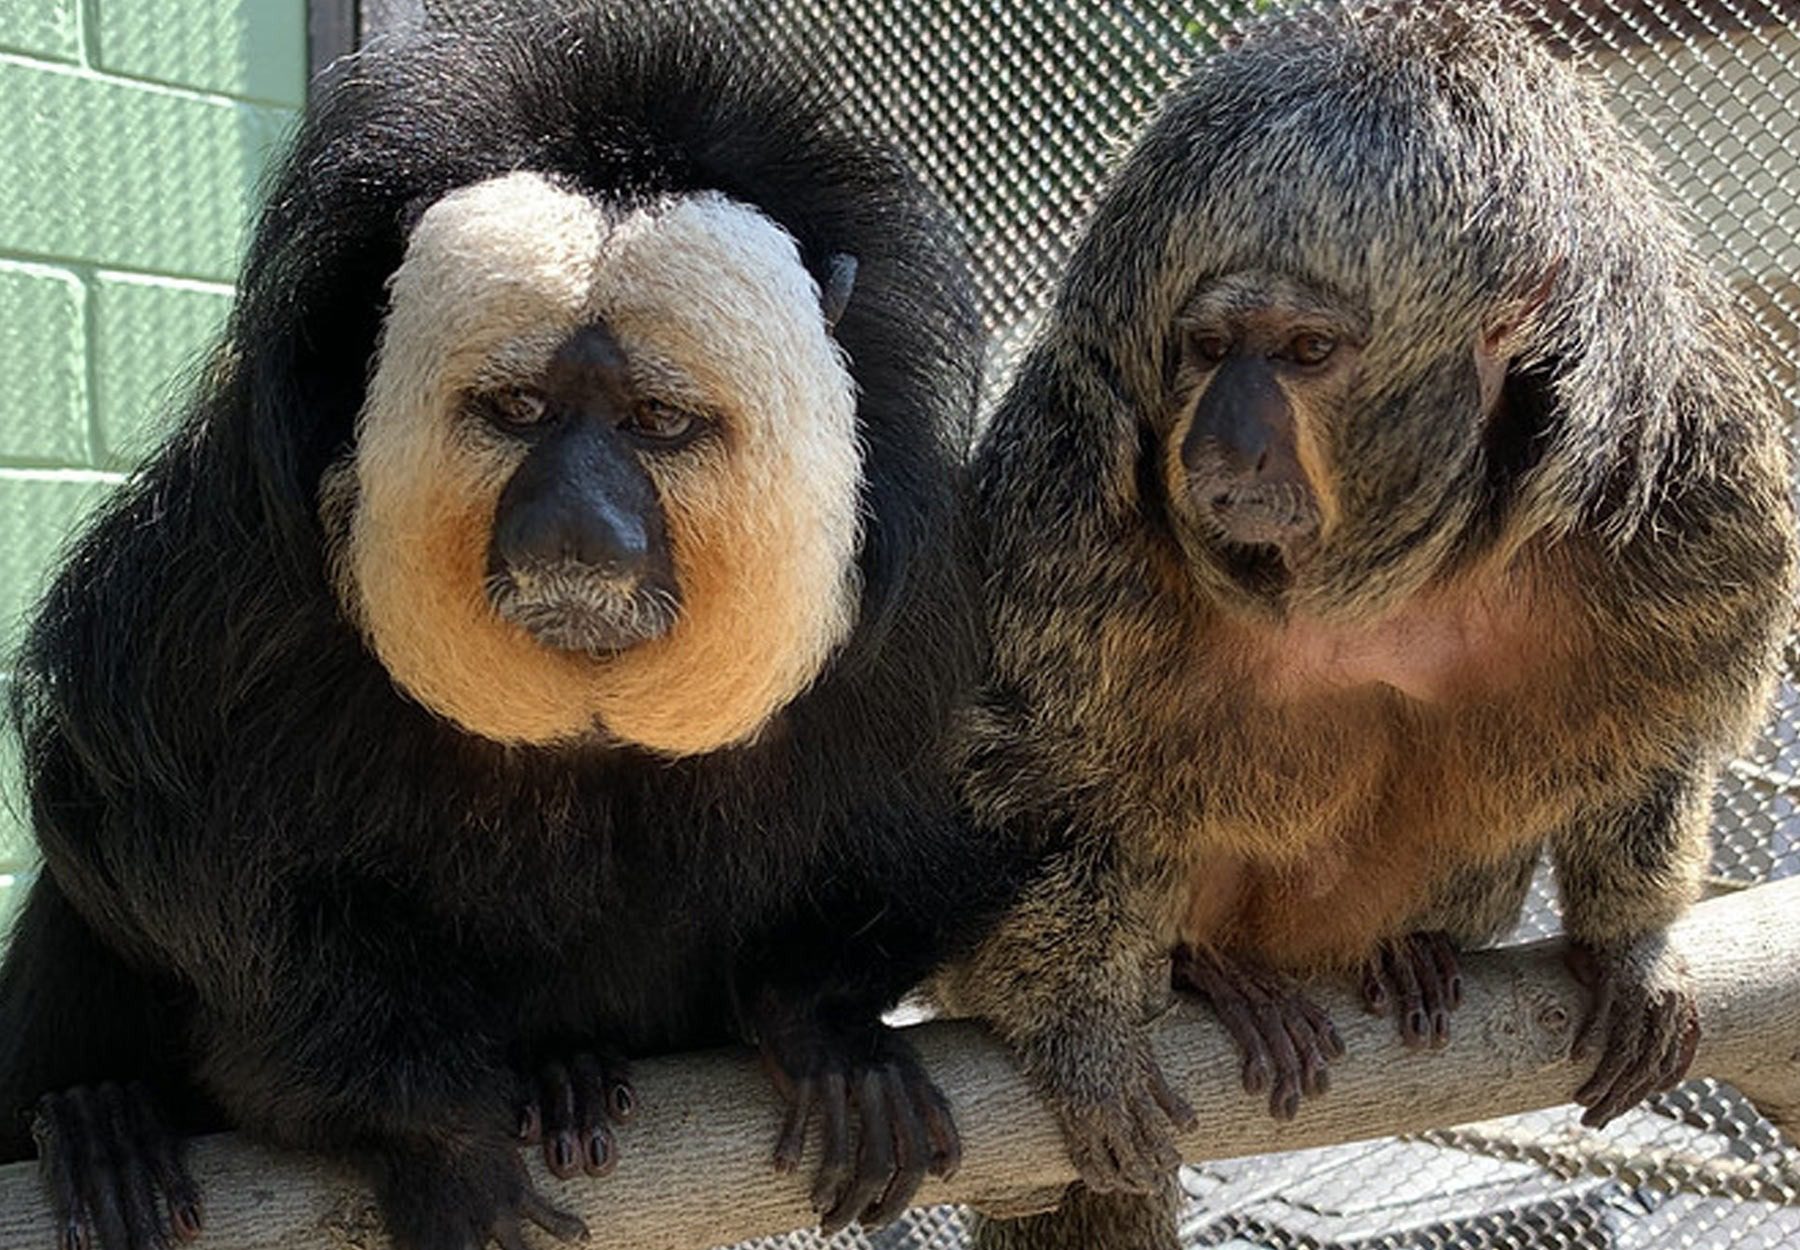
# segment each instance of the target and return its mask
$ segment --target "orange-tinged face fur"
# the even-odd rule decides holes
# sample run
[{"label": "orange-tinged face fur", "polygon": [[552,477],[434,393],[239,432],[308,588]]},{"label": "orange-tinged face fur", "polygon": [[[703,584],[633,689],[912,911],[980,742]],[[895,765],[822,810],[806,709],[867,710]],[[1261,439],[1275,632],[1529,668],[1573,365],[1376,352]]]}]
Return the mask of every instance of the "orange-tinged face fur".
[{"label": "orange-tinged face fur", "polygon": [[[546,744],[600,736],[672,755],[699,754],[751,738],[814,679],[855,622],[861,467],[852,380],[819,312],[819,294],[789,235],[753,209],[707,193],[629,211],[610,210],[531,174],[514,174],[452,192],[423,213],[391,285],[392,301],[353,450],[326,481],[323,506],[342,598],[388,672],[413,698],[472,733],[501,742]],[[690,455],[646,457],[669,534],[682,607],[668,633],[604,658],[550,648],[495,613],[484,587],[496,504],[525,449],[471,434],[464,406],[472,390],[533,383],[572,332],[603,321],[629,358],[633,385],[716,418],[720,436]]]}]

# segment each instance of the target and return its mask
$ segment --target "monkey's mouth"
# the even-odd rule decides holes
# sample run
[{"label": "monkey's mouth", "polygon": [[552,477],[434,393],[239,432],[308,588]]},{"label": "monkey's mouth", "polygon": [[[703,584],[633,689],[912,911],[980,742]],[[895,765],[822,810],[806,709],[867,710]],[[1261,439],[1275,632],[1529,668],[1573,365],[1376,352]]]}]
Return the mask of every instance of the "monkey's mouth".
[{"label": "monkey's mouth", "polygon": [[507,567],[490,574],[485,589],[497,615],[527,631],[537,642],[551,648],[602,659],[668,634],[679,614],[679,597],[674,587],[643,580],[624,582],[600,576],[577,561],[565,561],[557,564]]},{"label": "monkey's mouth", "polygon": [[1299,483],[1274,483],[1243,486],[1224,484],[1207,489],[1196,483],[1195,499],[1206,527],[1218,538],[1231,545],[1273,547],[1289,558],[1306,547],[1318,535],[1320,520],[1311,492]]}]

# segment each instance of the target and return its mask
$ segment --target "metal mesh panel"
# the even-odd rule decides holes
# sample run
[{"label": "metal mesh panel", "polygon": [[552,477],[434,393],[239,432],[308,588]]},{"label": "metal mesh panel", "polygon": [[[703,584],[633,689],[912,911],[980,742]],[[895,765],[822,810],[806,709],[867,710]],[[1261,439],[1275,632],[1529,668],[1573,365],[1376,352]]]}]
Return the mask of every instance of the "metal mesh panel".
[{"label": "metal mesh panel", "polygon": [[[1244,11],[1271,3],[1183,4],[1149,0],[740,0],[730,5],[746,43],[786,46],[841,80],[856,118],[899,137],[960,218],[978,262],[980,296],[995,342],[991,374],[1001,378],[1034,324],[1085,211],[1112,161],[1164,89]],[[1650,1250],[1678,1247],[1800,1248],[1800,1154],[1782,1148],[1772,1128],[1728,1088],[1700,1079],[1590,1135],[1566,1108],[1397,1140],[1209,1164],[1185,1170],[1184,1242],[1196,1246],[1395,1250]],[[1711,261],[1728,276],[1771,344],[1769,368],[1792,402],[1800,398],[1800,10],[1789,0],[1510,0],[1561,51],[1609,85],[1619,116],[1650,146]],[[1788,672],[1763,735],[1727,775],[1716,803],[1715,874],[1732,882],[1755,883],[1800,872],[1800,645],[1789,641]],[[853,1230],[828,1241],[803,1233],[746,1244],[754,1249],[947,1250],[967,1244],[963,1213],[935,1207],[870,1235]],[[1541,878],[1514,941],[1556,932],[1554,897]],[[425,0],[436,20],[464,20],[505,0]]]}]

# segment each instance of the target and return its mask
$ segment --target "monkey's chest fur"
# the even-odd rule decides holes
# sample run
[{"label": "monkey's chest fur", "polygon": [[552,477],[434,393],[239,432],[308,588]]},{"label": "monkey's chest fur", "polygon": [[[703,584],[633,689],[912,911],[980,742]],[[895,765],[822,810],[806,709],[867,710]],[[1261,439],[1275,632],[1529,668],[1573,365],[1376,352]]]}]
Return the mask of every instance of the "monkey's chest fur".
[{"label": "monkey's chest fur", "polygon": [[1562,697],[1581,661],[1563,629],[1553,638],[1542,602],[1468,594],[1409,605],[1375,624],[1339,625],[1303,620],[1252,626],[1216,618],[1194,634],[1156,714],[1167,722],[1138,737],[1161,757],[1156,768],[1133,773],[1155,779],[1141,798],[1153,816],[1155,855],[1177,869],[1162,923],[1180,940],[1251,948],[1278,964],[1299,970],[1354,963],[1379,939],[1405,930],[1434,885],[1471,863],[1500,863],[1568,820],[1587,788],[1579,778],[1591,761],[1579,758],[1581,701]]}]

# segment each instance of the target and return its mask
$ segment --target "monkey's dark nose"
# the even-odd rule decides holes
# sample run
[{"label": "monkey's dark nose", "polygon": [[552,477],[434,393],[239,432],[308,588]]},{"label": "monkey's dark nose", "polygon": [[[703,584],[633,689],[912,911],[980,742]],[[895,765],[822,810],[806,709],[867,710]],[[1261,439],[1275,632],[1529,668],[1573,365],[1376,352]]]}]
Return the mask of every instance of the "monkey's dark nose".
[{"label": "monkey's dark nose", "polygon": [[576,563],[601,576],[615,580],[638,579],[658,557],[659,533],[651,528],[659,514],[653,486],[627,450],[621,447],[605,412],[596,417],[569,415],[530,452],[501,493],[492,531],[490,561],[494,571]]},{"label": "monkey's dark nose", "polygon": [[1191,472],[1204,468],[1238,479],[1259,479],[1284,470],[1287,458],[1278,454],[1284,443],[1291,443],[1293,415],[1286,396],[1265,361],[1249,358],[1230,360],[1219,369],[1200,398],[1182,446],[1183,463]]},{"label": "monkey's dark nose", "polygon": [[650,540],[641,519],[610,505],[609,501],[585,499],[578,495],[556,494],[519,500],[501,516],[494,535],[495,551],[501,561],[512,568],[575,562],[596,573],[615,580],[633,579],[644,573],[650,553]]}]

